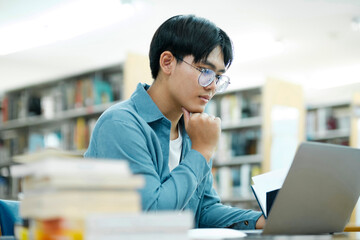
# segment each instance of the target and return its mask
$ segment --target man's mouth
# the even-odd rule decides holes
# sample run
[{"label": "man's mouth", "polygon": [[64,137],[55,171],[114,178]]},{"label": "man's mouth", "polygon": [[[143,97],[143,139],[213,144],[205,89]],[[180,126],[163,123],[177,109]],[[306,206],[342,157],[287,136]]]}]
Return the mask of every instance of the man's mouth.
[{"label": "man's mouth", "polygon": [[212,98],[208,95],[203,95],[199,96],[203,101],[207,102]]}]

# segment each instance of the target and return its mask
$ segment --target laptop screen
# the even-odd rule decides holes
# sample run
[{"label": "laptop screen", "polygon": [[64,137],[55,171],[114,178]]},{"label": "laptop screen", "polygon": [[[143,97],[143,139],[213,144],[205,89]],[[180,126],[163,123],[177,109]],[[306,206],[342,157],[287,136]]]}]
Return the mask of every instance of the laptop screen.
[{"label": "laptop screen", "polygon": [[318,234],[325,233],[342,232],[349,220],[360,194],[360,149],[336,145],[310,142],[306,142],[301,144],[298,149],[282,187],[277,195],[266,223],[263,234]]}]

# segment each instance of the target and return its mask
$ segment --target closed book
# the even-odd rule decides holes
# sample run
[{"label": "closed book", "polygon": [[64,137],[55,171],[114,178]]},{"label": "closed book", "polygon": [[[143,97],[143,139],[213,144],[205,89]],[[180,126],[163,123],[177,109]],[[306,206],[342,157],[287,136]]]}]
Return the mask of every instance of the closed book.
[{"label": "closed book", "polygon": [[132,213],[141,211],[141,201],[140,194],[135,191],[55,191],[51,192],[47,192],[39,194],[24,195],[24,199],[20,202],[20,215],[24,218],[46,219],[62,217],[75,218],[82,218],[91,213],[112,213],[121,212]]},{"label": "closed book", "polygon": [[145,183],[144,177],[140,175],[127,176],[123,176],[119,174],[98,174],[86,175],[70,175],[42,176],[38,177],[32,176],[28,176],[22,179],[22,191],[26,194],[27,192],[44,190],[77,189],[115,189],[124,190],[139,189],[143,187]]},{"label": "closed book", "polygon": [[[29,151],[29,153],[13,156],[13,161],[17,163],[21,163],[24,164],[38,161],[56,157],[60,158],[82,158],[82,153],[73,151],[69,151],[60,149],[58,148],[49,147],[45,148],[33,149],[35,151]],[[32,133],[30,136],[33,135]],[[43,138],[42,141],[44,141]]]},{"label": "closed book", "polygon": [[125,237],[135,236],[137,234],[149,234],[149,239],[152,234],[162,234],[167,235],[170,240],[172,235],[183,233],[186,235],[188,230],[193,228],[193,214],[189,211],[159,211],[157,212],[149,212],[127,213],[94,214],[90,215],[85,218],[85,230],[86,238],[92,236],[107,236],[118,237],[118,239],[129,239]]},{"label": "closed book", "polygon": [[129,176],[133,175],[128,165],[127,161],[121,160],[98,159],[80,158],[65,158],[61,156],[51,155],[41,160],[32,162],[25,164],[11,166],[11,172],[13,177],[23,177],[31,175],[34,176],[52,176],[59,175],[63,176],[82,175],[114,175]]}]

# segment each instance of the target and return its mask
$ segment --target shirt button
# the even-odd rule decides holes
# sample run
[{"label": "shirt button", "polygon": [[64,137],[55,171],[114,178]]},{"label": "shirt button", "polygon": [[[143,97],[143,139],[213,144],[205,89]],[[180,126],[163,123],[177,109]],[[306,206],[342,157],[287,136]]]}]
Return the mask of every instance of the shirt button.
[{"label": "shirt button", "polygon": [[247,227],[249,223],[248,221],[244,221],[244,223]]}]

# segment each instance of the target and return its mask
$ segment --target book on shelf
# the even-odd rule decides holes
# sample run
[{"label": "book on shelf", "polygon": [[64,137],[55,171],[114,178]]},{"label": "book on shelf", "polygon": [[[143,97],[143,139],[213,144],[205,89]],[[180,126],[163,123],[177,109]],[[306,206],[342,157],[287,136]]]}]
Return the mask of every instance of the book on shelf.
[{"label": "book on shelf", "polygon": [[214,172],[215,183],[216,189],[221,197],[225,199],[229,198],[248,199],[251,197],[251,179],[254,175],[258,175],[260,171],[260,164],[249,164],[245,163],[237,166],[227,167],[222,167],[218,169]]},{"label": "book on shelf", "polygon": [[252,177],[253,183],[251,186],[252,191],[265,218],[269,215],[272,205],[275,199],[278,192],[281,188],[284,181],[287,175],[288,169],[279,169],[262,174]]},{"label": "book on shelf", "polygon": [[28,134],[28,146],[27,151],[30,153],[35,152],[42,149],[51,147],[56,148],[62,148],[63,136],[61,129],[57,129],[57,128],[53,129],[49,128],[51,129],[44,129],[40,132],[36,132],[32,131]]},{"label": "book on shelf", "polygon": [[240,129],[242,130],[230,131],[224,131],[221,135],[219,142],[217,151],[216,158],[219,162],[224,162],[229,161],[230,158],[240,156],[252,155],[257,154],[261,152],[261,129]]},{"label": "book on shelf", "polygon": [[17,132],[12,130],[10,130],[2,132],[3,145],[9,152],[9,156],[12,156],[18,154],[22,154],[24,151],[26,144],[26,136],[24,135],[18,134]]},{"label": "book on shelf", "polygon": [[8,121],[9,119],[9,100],[8,96],[5,96],[2,100],[1,107],[2,115],[2,119],[1,119],[3,123]]},{"label": "book on shelf", "polygon": [[308,110],[307,115],[306,123],[307,127],[307,136],[309,140],[313,139],[317,140],[317,137],[324,138],[334,138],[333,133],[334,135],[334,130],[338,130],[338,132],[341,132],[343,136],[349,135],[350,129],[350,125],[351,121],[350,120],[351,112],[350,105],[335,105],[335,106],[312,108]]},{"label": "book on shelf", "polygon": [[90,118],[86,117],[78,117],[68,121],[64,121],[61,125],[55,126],[43,127],[40,131],[39,129],[31,130],[30,131],[27,137],[28,147],[24,150],[28,152],[33,152],[42,149],[52,147],[56,148],[69,149],[75,149],[79,151],[85,150],[88,146],[91,134],[94,128],[97,118],[95,117]]},{"label": "book on shelf", "polygon": [[85,118],[81,117],[79,118],[77,118],[76,123],[74,135],[75,148],[79,150],[86,149],[88,145],[89,135],[88,126],[87,126]]},{"label": "book on shelf", "polygon": [[220,116],[222,120],[222,123],[226,125],[227,124],[235,123],[239,122],[242,116],[241,115],[241,101],[239,97],[235,94],[230,94],[222,97],[220,101]]},{"label": "book on shelf", "polygon": [[94,97],[94,101],[95,105],[104,103],[113,102],[114,100],[113,91],[111,87],[111,85],[108,81],[104,81],[100,75],[98,74],[94,76],[93,81]]},{"label": "book on shelf", "polygon": [[10,153],[9,149],[6,148],[5,145],[4,146],[1,140],[0,141],[0,164],[6,164],[11,162]]}]

